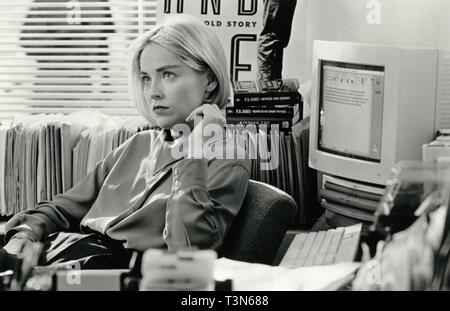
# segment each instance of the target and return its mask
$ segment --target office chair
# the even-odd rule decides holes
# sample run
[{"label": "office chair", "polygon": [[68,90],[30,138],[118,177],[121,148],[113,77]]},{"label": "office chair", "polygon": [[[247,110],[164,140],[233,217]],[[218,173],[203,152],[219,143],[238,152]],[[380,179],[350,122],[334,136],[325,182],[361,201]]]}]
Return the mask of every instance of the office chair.
[{"label": "office chair", "polygon": [[224,257],[235,260],[258,263],[268,264],[272,264],[283,237],[289,226],[293,222],[297,211],[297,207],[295,201],[286,193],[272,186],[265,183],[250,180],[244,202],[225,239],[221,249],[218,253],[219,257]]}]

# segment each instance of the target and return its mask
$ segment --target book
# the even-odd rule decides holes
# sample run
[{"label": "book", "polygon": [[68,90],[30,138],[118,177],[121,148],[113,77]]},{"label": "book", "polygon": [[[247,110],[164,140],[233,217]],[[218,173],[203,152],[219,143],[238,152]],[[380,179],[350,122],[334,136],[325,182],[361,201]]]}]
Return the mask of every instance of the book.
[{"label": "book", "polygon": [[271,94],[277,95],[297,92],[299,87],[299,83],[297,79],[280,79],[278,80],[260,80],[238,81],[233,81],[233,90],[235,95],[244,94],[254,94],[258,93]]},{"label": "book", "polygon": [[233,90],[234,106],[239,107],[252,106],[250,105],[271,107],[275,106],[286,105],[292,106],[301,103],[302,99],[301,95],[298,91],[299,83],[297,79],[282,79],[280,80],[274,80],[270,81],[264,80],[236,81],[232,82]]},{"label": "book", "polygon": [[260,128],[261,124],[262,125],[266,126],[269,132],[271,125],[278,125],[278,130],[285,132],[290,132],[292,127],[292,119],[270,119],[272,118],[267,119],[259,118],[237,117],[230,117],[225,121],[230,125],[238,125],[247,126],[251,125]]},{"label": "book", "polygon": [[294,116],[294,108],[292,107],[271,108],[251,107],[242,108],[238,107],[226,107],[226,117],[242,117],[263,118],[286,119],[292,119]]}]

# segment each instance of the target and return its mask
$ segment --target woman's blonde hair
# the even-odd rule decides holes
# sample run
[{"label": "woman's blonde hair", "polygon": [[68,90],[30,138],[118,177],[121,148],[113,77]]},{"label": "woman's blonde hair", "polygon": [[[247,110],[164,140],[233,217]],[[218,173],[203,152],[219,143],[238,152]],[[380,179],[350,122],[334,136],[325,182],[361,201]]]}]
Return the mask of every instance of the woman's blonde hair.
[{"label": "woman's blonde hair", "polygon": [[211,93],[207,102],[211,104],[217,104],[219,108],[223,108],[227,104],[230,94],[230,87],[227,69],[227,63],[224,51],[217,35],[200,21],[191,16],[181,15],[178,15],[168,18],[165,22],[157,25],[149,31],[136,38],[130,47],[128,55],[128,86],[131,98],[134,102],[139,112],[150,121],[153,121],[151,111],[149,106],[145,100],[143,90],[143,84],[140,73],[140,56],[145,46],[152,42],[156,43],[173,52],[187,65],[195,71],[203,73],[207,73],[217,82],[217,86]]}]

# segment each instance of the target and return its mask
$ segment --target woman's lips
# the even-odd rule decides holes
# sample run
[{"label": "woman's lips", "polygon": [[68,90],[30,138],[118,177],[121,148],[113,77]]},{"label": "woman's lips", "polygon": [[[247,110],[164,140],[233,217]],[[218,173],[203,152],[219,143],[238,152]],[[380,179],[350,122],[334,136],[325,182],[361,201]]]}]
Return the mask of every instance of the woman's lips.
[{"label": "woman's lips", "polygon": [[162,113],[168,109],[168,107],[162,106],[154,106],[153,111],[157,114],[158,114]]}]

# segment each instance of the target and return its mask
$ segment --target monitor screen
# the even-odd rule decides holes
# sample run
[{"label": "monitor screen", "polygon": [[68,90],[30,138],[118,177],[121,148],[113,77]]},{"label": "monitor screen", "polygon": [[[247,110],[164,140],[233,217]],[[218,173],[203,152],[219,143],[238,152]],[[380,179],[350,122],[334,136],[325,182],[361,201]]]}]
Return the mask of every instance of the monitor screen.
[{"label": "monitor screen", "polygon": [[318,149],[327,152],[346,157],[375,162],[380,162],[381,158],[383,117],[384,82],[384,67],[358,64],[354,64],[331,61],[320,60],[320,81],[319,114]]}]

